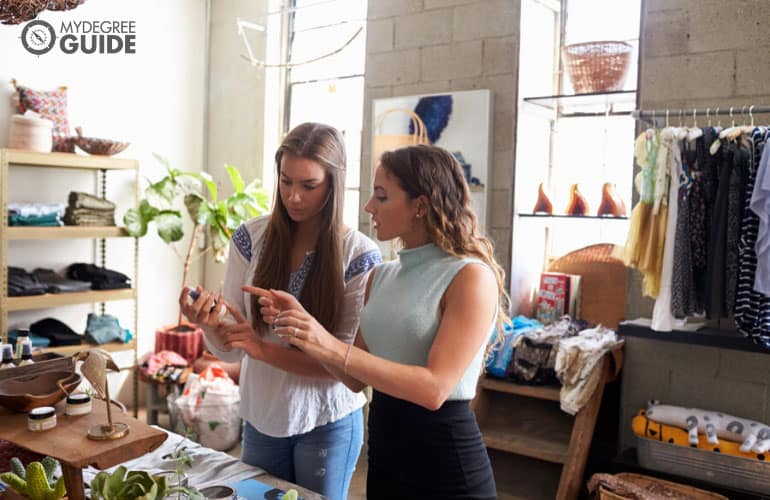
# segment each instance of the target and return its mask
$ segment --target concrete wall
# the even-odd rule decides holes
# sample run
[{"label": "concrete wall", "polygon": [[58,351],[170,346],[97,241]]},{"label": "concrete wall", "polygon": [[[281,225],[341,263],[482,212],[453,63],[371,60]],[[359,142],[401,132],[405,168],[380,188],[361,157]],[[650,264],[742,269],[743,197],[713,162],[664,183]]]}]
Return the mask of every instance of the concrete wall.
[{"label": "concrete wall", "polygon": [[[646,17],[641,36],[641,83],[638,91],[642,109],[722,107],[735,106],[738,114],[743,105],[770,103],[770,26],[766,0],[647,0],[643,13]],[[621,446],[630,446],[633,442],[629,428],[631,416],[651,398],[674,404],[695,406],[728,412],[743,417],[770,422],[770,356],[766,355],[638,338],[627,339],[621,414]],[[632,283],[629,295],[629,316],[643,314],[649,305],[638,298],[638,285]],[[756,117],[766,124],[770,116]],[[729,123],[729,117],[722,117],[722,124]]]},{"label": "concrete wall", "polygon": [[360,230],[369,233],[369,216],[362,210],[371,192],[371,154],[372,100],[386,97],[490,88],[494,95],[493,141],[487,226],[489,234],[495,243],[497,259],[508,271],[510,267],[514,145],[520,4],[517,0],[370,0],[368,5],[367,44],[361,170],[361,215]]}]

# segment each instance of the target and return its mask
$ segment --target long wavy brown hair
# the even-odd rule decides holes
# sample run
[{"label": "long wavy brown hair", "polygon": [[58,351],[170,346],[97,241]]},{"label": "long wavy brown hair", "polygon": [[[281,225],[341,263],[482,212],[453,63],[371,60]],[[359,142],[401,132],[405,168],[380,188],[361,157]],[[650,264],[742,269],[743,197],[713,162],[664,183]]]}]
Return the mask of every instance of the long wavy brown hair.
[{"label": "long wavy brown hair", "polygon": [[[326,170],[329,190],[326,202],[321,211],[320,229],[312,264],[303,286],[299,299],[304,308],[330,332],[335,332],[344,293],[343,272],[343,205],[346,158],[344,140],[340,132],[331,126],[317,123],[304,123],[291,130],[282,142],[275,155],[277,179],[280,179],[282,158],[287,154],[315,161]],[[257,287],[287,290],[291,273],[290,256],[296,224],[290,217],[280,195],[279,185],[277,182],[274,197],[275,202],[266,231],[263,249],[252,282]],[[264,335],[265,327],[256,295],[251,297],[251,310],[255,329]]]},{"label": "long wavy brown hair", "polygon": [[503,324],[509,319],[507,312],[510,302],[509,296],[504,288],[504,269],[495,261],[493,243],[479,231],[478,220],[472,208],[470,192],[461,166],[452,154],[439,147],[427,145],[414,145],[383,153],[379,163],[388,173],[394,176],[399,185],[412,200],[422,195],[427,197],[429,204],[425,219],[427,232],[431,242],[446,252],[457,257],[474,257],[485,263],[493,272],[497,281],[498,293],[497,336],[499,342],[502,338]]}]

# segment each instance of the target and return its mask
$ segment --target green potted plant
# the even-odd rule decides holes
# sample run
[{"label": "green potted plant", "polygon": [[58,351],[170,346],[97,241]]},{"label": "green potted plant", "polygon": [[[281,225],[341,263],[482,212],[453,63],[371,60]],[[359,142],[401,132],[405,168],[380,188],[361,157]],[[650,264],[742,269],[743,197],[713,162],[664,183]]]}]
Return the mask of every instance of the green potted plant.
[{"label": "green potted plant", "polygon": [[30,462],[25,467],[17,456],[9,460],[11,471],[1,474],[0,479],[20,495],[31,500],[55,500],[65,497],[66,491],[63,477],[54,480],[54,474],[59,464],[58,460],[48,456],[39,461]]},{"label": "green potted plant", "polygon": [[[166,176],[155,182],[149,181],[139,207],[128,210],[123,219],[128,234],[135,237],[142,237],[147,233],[149,225],[154,223],[161,239],[171,246],[185,238],[184,219],[180,206],[182,204],[193,225],[186,251],[181,285],[186,287],[190,265],[194,258],[198,258],[212,251],[214,260],[221,263],[226,260],[227,250],[233,231],[241,224],[250,218],[261,215],[269,209],[269,192],[260,186],[260,179],[255,179],[246,184],[237,168],[230,165],[224,165],[232,184],[233,194],[219,200],[219,188],[207,172],[190,172],[172,168],[166,159],[154,153],[155,158],[165,166]],[[178,332],[195,331],[194,327],[183,323],[180,309],[176,324],[160,329],[164,332]],[[204,247],[199,250],[199,256],[194,256],[200,233],[206,234]]]}]

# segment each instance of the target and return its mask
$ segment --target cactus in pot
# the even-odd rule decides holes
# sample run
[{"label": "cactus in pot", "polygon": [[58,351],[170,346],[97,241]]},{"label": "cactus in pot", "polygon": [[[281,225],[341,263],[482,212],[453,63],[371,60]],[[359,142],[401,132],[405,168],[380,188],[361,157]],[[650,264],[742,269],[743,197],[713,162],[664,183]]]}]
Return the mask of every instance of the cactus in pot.
[{"label": "cactus in pot", "polygon": [[30,462],[25,468],[17,457],[13,457],[10,462],[12,471],[1,474],[0,479],[20,494],[32,500],[56,500],[66,495],[66,488],[62,476],[54,481],[53,476],[59,464],[57,460],[47,456],[41,461]]}]

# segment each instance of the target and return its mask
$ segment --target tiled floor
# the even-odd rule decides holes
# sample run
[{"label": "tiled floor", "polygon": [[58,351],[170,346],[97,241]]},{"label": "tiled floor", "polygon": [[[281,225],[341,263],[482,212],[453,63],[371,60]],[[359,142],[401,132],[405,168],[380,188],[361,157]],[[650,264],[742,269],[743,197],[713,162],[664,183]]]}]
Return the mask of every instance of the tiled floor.
[{"label": "tiled floor", "polygon": [[[364,445],[359,458],[357,466],[352,479],[349,491],[348,500],[365,500],[366,496],[366,484],[367,460],[366,445]],[[228,451],[227,453],[235,457],[240,457],[241,449],[240,442],[235,447]],[[159,414],[159,426],[168,427],[168,415]],[[140,408],[139,413],[139,420],[146,421],[146,410]]]}]

